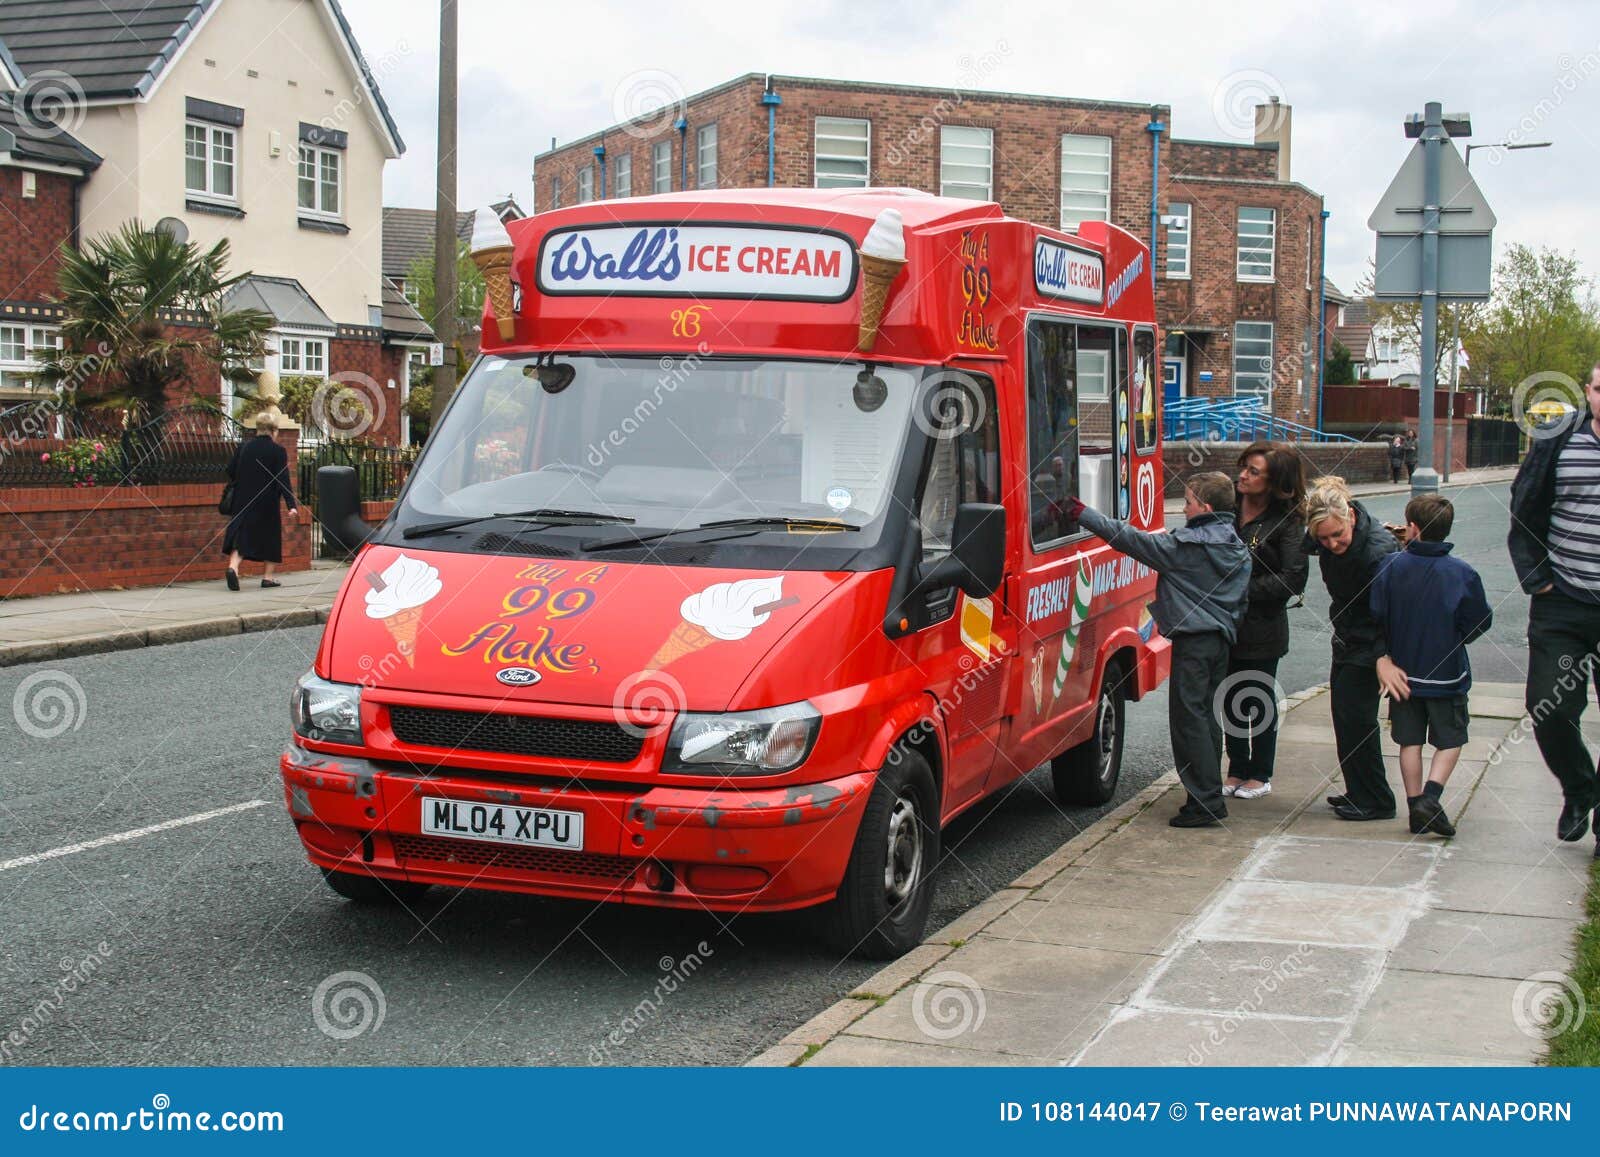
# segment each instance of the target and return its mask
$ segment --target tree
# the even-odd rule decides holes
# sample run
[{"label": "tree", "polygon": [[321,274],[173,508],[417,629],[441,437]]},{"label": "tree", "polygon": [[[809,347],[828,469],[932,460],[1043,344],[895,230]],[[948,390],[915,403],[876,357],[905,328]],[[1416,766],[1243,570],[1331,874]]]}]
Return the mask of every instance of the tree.
[{"label": "tree", "polygon": [[[264,354],[266,336],[275,323],[271,315],[255,310],[222,311],[222,296],[248,274],[227,277],[229,246],[225,238],[203,252],[199,246],[129,220],[119,231],[88,241],[81,250],[62,246],[59,300],[67,312],[60,329],[61,349],[48,352],[41,373],[43,380],[61,388],[71,402],[125,409],[135,424],[157,417],[166,409],[169,387],[197,372],[208,381],[220,376],[240,383],[254,380],[248,363]],[[173,331],[167,316],[179,310],[199,314],[204,337],[180,336]]]},{"label": "tree", "polygon": [[1490,408],[1503,413],[1518,385],[1538,373],[1564,374],[1579,383],[1587,380],[1589,368],[1600,355],[1600,315],[1592,281],[1585,277],[1577,257],[1548,248],[1536,252],[1526,245],[1511,245],[1496,267],[1493,296],[1479,323],[1465,338],[1475,376],[1490,383]]},{"label": "tree", "polygon": [[[468,247],[462,243],[458,247],[457,270],[457,335],[472,334],[480,328],[486,293],[486,285],[483,275],[471,258]],[[435,259],[429,256],[416,259],[407,274],[407,287],[414,287],[413,299],[418,312],[425,318],[435,317],[436,300],[435,279]]]},{"label": "tree", "polygon": [[1325,372],[1325,385],[1350,385],[1356,382],[1352,352],[1336,339],[1331,339],[1331,347],[1328,351]]}]

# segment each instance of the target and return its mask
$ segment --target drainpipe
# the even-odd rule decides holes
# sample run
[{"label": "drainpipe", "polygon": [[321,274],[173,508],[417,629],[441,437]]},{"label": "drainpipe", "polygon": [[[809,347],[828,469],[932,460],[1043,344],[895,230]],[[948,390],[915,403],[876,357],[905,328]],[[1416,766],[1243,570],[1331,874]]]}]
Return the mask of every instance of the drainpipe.
[{"label": "drainpipe", "polygon": [[599,197],[602,201],[607,198],[607,182],[606,149],[603,143],[594,147],[593,151],[598,163],[600,182]]},{"label": "drainpipe", "polygon": [[688,190],[687,169],[687,131],[688,123],[686,117],[679,116],[674,125],[680,136],[680,189],[684,191]]},{"label": "drainpipe", "polygon": [[767,187],[775,186],[775,152],[776,112],[778,107],[782,102],[781,96],[772,89],[770,75],[767,79],[767,85],[760,102],[766,107],[768,116],[767,147]]},{"label": "drainpipe", "polygon": [[1319,249],[1319,314],[1318,337],[1318,368],[1317,429],[1320,436],[1323,429],[1324,399],[1326,380],[1326,280],[1325,276],[1326,258],[1326,224],[1331,212],[1324,209],[1320,212],[1321,230]]},{"label": "drainpipe", "polygon": [[1153,283],[1157,275],[1156,268],[1159,214],[1160,150],[1161,135],[1167,127],[1164,122],[1154,119],[1146,125],[1146,131],[1151,134],[1152,144],[1152,191],[1150,207],[1150,251],[1151,275]]}]

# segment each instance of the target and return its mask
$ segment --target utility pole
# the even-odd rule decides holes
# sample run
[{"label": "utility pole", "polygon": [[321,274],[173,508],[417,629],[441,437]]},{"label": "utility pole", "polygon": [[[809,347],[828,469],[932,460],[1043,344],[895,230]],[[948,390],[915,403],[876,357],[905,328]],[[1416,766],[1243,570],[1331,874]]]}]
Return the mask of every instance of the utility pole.
[{"label": "utility pole", "polygon": [[457,384],[456,348],[458,307],[457,166],[457,0],[440,0],[440,58],[439,63],[434,276],[434,315],[431,322],[436,338],[443,346],[442,364],[434,368],[429,437],[436,430]]}]

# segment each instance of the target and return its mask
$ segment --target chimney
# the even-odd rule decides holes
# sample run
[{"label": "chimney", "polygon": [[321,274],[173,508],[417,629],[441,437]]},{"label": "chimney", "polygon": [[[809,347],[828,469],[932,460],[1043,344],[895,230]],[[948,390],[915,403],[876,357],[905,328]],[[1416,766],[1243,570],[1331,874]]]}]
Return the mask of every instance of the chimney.
[{"label": "chimney", "polygon": [[1278,147],[1277,178],[1284,181],[1290,180],[1292,108],[1273,95],[1268,103],[1255,105],[1255,120],[1254,139],[1256,144],[1276,143]]}]

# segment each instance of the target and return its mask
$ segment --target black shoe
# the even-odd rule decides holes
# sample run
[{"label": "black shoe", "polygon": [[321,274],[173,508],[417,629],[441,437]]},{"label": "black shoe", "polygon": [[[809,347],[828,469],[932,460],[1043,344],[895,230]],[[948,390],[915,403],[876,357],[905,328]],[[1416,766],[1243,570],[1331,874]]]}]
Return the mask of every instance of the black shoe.
[{"label": "black shoe", "polygon": [[277,581],[264,579],[261,582],[261,587],[264,589],[278,588],[282,586],[282,583]]},{"label": "black shoe", "polygon": [[228,568],[225,573],[225,579],[228,590],[236,592],[240,590],[240,583],[238,574],[233,568]]},{"label": "black shoe", "polygon": [[1341,794],[1326,797],[1326,801],[1329,806],[1335,809],[1340,807],[1349,806],[1349,800],[1347,795]]},{"label": "black shoe", "polygon": [[1412,834],[1430,833],[1446,837],[1455,837],[1456,830],[1438,800],[1425,796],[1409,806],[1409,826]]},{"label": "black shoe", "polygon": [[1591,815],[1591,805],[1567,798],[1558,821],[1558,838],[1565,842],[1578,842],[1590,831]]},{"label": "black shoe", "polygon": [[1342,820],[1355,821],[1371,821],[1392,820],[1397,816],[1393,808],[1385,810],[1365,808],[1346,803],[1334,808],[1335,815]]},{"label": "black shoe", "polygon": [[1181,809],[1169,819],[1169,826],[1176,828],[1198,828],[1216,826],[1220,826],[1220,821],[1226,817],[1226,812],[1216,813],[1210,813],[1203,811],[1190,811]]}]

